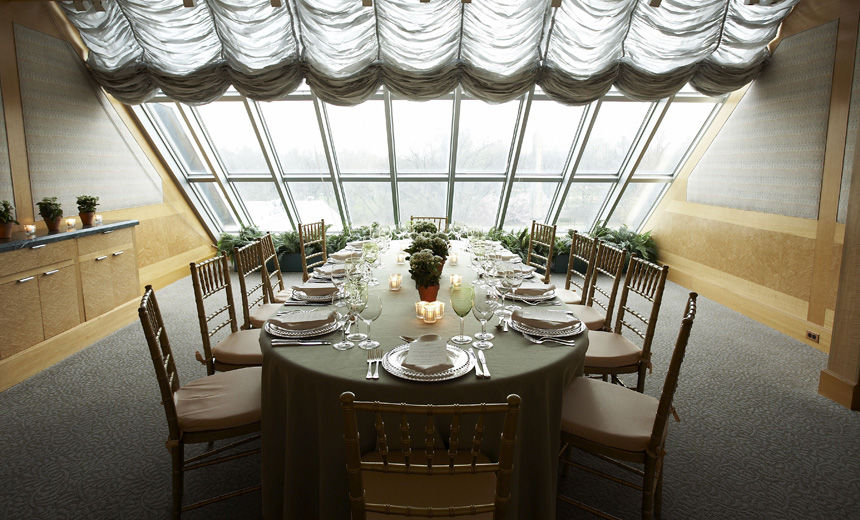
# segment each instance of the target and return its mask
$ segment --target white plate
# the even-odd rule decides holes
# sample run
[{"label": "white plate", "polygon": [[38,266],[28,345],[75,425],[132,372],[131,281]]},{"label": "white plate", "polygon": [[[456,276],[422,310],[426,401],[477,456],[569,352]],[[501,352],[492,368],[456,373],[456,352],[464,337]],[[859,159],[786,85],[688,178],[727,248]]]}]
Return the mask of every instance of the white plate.
[{"label": "white plate", "polygon": [[504,299],[533,302],[539,302],[546,301],[554,299],[556,295],[554,289],[541,295],[527,295],[507,294]]},{"label": "white plate", "polygon": [[263,327],[265,331],[274,336],[284,338],[301,338],[312,337],[327,334],[333,332],[338,328],[336,320],[328,324],[313,329],[299,330],[290,330],[279,327],[269,322],[266,322]]},{"label": "white plate", "polygon": [[548,337],[563,337],[577,335],[581,333],[585,330],[585,324],[581,321],[571,326],[560,329],[541,329],[532,327],[519,323],[512,319],[510,322],[513,329],[519,332],[534,335]]},{"label": "white plate", "polygon": [[329,295],[319,295],[313,296],[309,295],[303,291],[293,289],[292,296],[293,300],[313,302],[332,302],[337,294],[337,292],[333,293]]},{"label": "white plate", "polygon": [[409,345],[401,345],[388,352],[383,356],[382,365],[385,370],[395,376],[407,380],[427,382],[442,381],[457,378],[470,372],[474,367],[474,363],[471,357],[462,349],[449,343],[446,347],[453,360],[454,367],[430,375],[401,366],[408,353]]}]

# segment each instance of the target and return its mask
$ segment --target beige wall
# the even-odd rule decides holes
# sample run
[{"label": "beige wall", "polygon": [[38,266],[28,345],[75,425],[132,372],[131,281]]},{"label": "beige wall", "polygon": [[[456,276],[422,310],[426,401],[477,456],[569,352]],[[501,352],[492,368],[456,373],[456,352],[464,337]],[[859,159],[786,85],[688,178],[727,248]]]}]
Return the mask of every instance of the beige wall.
[{"label": "beige wall", "polygon": [[[807,219],[691,203],[686,200],[688,177],[746,91],[733,94],[665,197],[643,229],[652,229],[660,250],[661,260],[671,266],[670,279],[793,337],[827,352],[830,345],[837,286],[845,227],[836,221],[858,27],[859,6],[854,2],[827,1],[801,2],[784,24],[781,37],[786,37],[833,20],[839,19],[818,219]],[[806,339],[807,329],[820,334],[820,344]]]}]

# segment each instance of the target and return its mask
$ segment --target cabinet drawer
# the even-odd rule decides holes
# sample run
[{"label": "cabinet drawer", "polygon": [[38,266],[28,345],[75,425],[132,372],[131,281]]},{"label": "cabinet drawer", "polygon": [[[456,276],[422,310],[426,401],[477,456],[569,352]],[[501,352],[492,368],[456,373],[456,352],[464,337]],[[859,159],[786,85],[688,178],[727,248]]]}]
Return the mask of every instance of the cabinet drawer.
[{"label": "cabinet drawer", "polygon": [[110,253],[80,262],[80,268],[85,314],[85,319],[90,320],[112,309],[115,304],[112,261],[113,256]]},{"label": "cabinet drawer", "polygon": [[78,287],[74,265],[47,271],[41,273],[37,276],[40,296],[44,336],[47,339],[72,328],[81,323],[78,301],[79,297]]},{"label": "cabinet drawer", "polygon": [[123,228],[125,229],[108,230],[97,234],[81,237],[77,239],[78,255],[82,256],[104,250],[111,249],[117,249],[121,246],[132,242],[132,228]]},{"label": "cabinet drawer", "polygon": [[113,252],[111,258],[111,265],[114,287],[114,295],[115,301],[114,305],[117,306],[136,298],[140,296],[139,291],[140,289],[135,251],[131,248],[126,250]]},{"label": "cabinet drawer", "polygon": [[0,313],[0,331],[2,331],[2,341],[0,341],[0,359],[4,359],[33,345],[44,340],[40,304],[38,282],[36,276],[29,276],[18,280],[14,280],[0,285],[0,307],[5,311]]},{"label": "cabinet drawer", "polygon": [[75,255],[75,241],[70,239],[46,244],[39,244],[17,250],[0,253],[0,277],[31,269],[72,259]]}]

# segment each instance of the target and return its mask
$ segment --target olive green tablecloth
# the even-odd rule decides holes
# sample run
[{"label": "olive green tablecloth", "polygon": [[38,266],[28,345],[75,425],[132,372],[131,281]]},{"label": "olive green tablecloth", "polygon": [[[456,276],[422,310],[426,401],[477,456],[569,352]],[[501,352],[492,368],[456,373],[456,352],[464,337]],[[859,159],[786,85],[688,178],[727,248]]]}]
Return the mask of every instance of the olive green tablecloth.
[{"label": "olive green tablecloth", "polygon": [[[487,327],[496,334],[495,347],[485,352],[492,378],[478,379],[473,372],[455,380],[436,383],[419,383],[396,378],[380,368],[380,380],[366,380],[366,351],[355,348],[340,353],[329,346],[272,347],[269,334],[260,334],[263,353],[262,409],[262,498],[265,519],[349,519],[340,393],[351,390],[361,400],[443,404],[479,402],[502,402],[513,392],[522,398],[517,450],[515,455],[511,517],[524,519],[555,518],[557,461],[563,388],[575,377],[581,374],[588,342],[586,332],[578,336],[576,347],[537,345],[526,341],[519,333]],[[445,265],[438,299],[447,303],[443,320],[427,325],[414,317],[414,304],[419,298],[406,266],[395,264],[394,257],[404,242],[393,242],[382,267],[374,272],[382,283],[370,290],[383,298],[383,312],[371,330],[387,351],[400,344],[399,334],[415,337],[431,332],[448,338],[458,333],[459,320],[449,306],[450,273],[461,274],[467,282],[476,278],[460,243],[453,248],[460,254],[459,266]],[[388,291],[387,278],[391,272],[403,273],[403,288],[398,292]],[[374,437],[371,423],[365,425],[368,429],[362,436],[364,448],[371,449]],[[498,438],[490,436],[484,445],[490,456],[496,456]],[[471,315],[466,318],[466,334],[477,332],[479,325]],[[440,434],[447,437],[447,429],[439,425]]]}]

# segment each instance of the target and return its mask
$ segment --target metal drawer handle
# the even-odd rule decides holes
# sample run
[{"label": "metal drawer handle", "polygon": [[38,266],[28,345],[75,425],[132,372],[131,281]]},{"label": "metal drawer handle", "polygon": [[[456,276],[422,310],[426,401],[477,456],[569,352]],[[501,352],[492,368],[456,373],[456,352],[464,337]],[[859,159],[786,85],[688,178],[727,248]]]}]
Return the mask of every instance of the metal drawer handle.
[{"label": "metal drawer handle", "polygon": [[31,276],[27,277],[17,280],[17,283],[24,283],[26,282],[34,279],[34,276]]},{"label": "metal drawer handle", "polygon": [[59,269],[55,269],[55,270],[48,271],[43,273],[44,276],[49,276],[57,273],[58,271],[59,273]]},{"label": "metal drawer handle", "polygon": [[112,254],[114,257],[122,255],[124,252],[124,250],[120,250],[113,253]]},{"label": "metal drawer handle", "polygon": [[31,246],[31,249],[37,249],[46,247],[46,244],[39,244],[41,245],[37,245]]},{"label": "metal drawer handle", "polygon": [[105,234],[109,234],[113,232],[113,230],[106,230],[101,233]]},{"label": "metal drawer handle", "polygon": [[104,260],[108,258],[108,256],[100,256],[95,258],[95,261],[100,261]]}]

